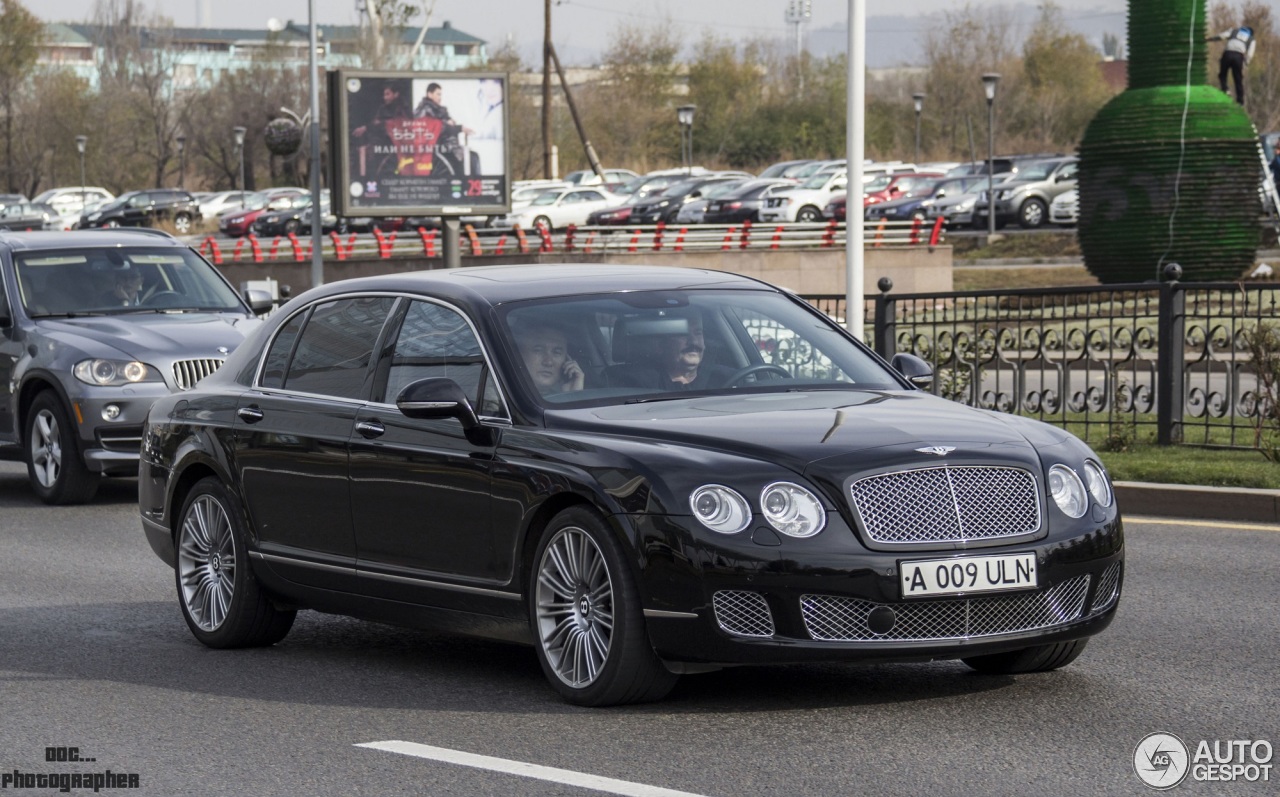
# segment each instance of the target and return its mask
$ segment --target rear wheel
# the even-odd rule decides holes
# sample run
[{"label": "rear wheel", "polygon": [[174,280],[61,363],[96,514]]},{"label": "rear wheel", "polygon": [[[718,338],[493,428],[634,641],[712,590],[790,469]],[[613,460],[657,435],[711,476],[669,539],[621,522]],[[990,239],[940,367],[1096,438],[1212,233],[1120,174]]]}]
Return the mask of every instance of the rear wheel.
[{"label": "rear wheel", "polygon": [[277,609],[261,588],[249,565],[239,505],[217,478],[209,477],[197,483],[184,501],[176,535],[177,565],[175,575],[180,607],[191,632],[202,643],[213,648],[230,648],[268,646],[285,638],[295,620],[296,610]]},{"label": "rear wheel", "polygon": [[59,505],[84,503],[93,497],[99,484],[100,475],[89,470],[82,461],[75,429],[57,395],[51,391],[45,391],[36,396],[27,414],[25,445],[26,460],[30,484],[40,500],[48,504]]},{"label": "rear wheel", "polygon": [[579,506],[558,514],[545,530],[537,550],[530,580],[530,616],[540,663],[551,685],[568,701],[583,706],[603,706],[659,700],[667,694],[678,678],[667,670],[655,654],[645,628],[639,593],[618,543],[599,514]]},{"label": "rear wheel", "polygon": [[286,235],[297,234],[300,229],[300,222],[296,219],[289,219],[284,224],[284,231]]},{"label": "rear wheel", "polygon": [[1052,671],[1068,665],[1081,655],[1088,643],[1087,639],[1032,647],[1003,653],[970,657],[961,660],[967,665],[978,672],[986,674],[1011,674]]},{"label": "rear wheel", "polygon": [[543,215],[540,215],[533,220],[533,227],[536,229],[541,226],[549,232],[553,229],[549,218]]}]

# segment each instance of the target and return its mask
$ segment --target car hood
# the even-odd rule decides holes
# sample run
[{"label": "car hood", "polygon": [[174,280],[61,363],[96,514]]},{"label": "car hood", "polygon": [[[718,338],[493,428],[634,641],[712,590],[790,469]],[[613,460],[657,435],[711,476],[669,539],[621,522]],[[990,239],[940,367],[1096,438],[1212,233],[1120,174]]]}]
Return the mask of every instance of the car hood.
[{"label": "car hood", "polygon": [[[938,446],[955,447],[946,460],[1014,460],[1038,472],[1039,456],[1027,438],[1000,416],[960,405],[921,392],[868,390],[749,394],[682,399],[566,411],[547,412],[547,427],[616,435],[668,445],[703,447],[776,463],[795,471],[835,474],[912,462],[939,464],[943,457],[920,449]],[[1052,442],[1067,438],[1066,434],[1049,428],[1042,432]]]},{"label": "car hood", "polygon": [[112,349],[128,358],[151,363],[155,361],[206,358],[221,358],[237,347],[261,322],[255,317],[233,313],[172,313],[140,314],[132,313],[127,315],[61,319],[39,319],[39,328],[43,335],[96,357],[116,356],[107,350]]}]

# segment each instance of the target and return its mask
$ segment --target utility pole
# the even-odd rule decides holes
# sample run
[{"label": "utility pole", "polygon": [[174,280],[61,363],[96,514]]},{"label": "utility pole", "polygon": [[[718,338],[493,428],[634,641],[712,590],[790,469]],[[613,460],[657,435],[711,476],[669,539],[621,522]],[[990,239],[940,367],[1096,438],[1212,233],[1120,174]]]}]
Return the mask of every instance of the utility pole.
[{"label": "utility pole", "polygon": [[603,181],[604,173],[596,152],[587,136],[581,120],[562,66],[553,45],[549,43],[548,50],[551,56],[565,95],[566,101],[589,162],[594,172]]},{"label": "utility pole", "polygon": [[551,0],[544,0],[544,26],[542,108],[542,125],[544,178],[549,180],[553,178],[552,169],[552,136],[551,113],[551,74],[552,64],[551,49],[552,45],[551,32],[552,27]]}]

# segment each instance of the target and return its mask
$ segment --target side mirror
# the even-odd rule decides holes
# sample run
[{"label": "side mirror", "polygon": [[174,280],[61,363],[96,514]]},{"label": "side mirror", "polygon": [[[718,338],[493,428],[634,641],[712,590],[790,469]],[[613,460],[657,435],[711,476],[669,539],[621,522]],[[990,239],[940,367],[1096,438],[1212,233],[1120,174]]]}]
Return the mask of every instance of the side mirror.
[{"label": "side mirror", "polygon": [[896,353],[891,360],[891,366],[905,377],[914,385],[922,389],[926,389],[932,385],[933,379],[933,369],[927,362],[915,355],[908,353]]},{"label": "side mirror", "polygon": [[256,289],[249,289],[244,292],[244,297],[251,310],[256,314],[260,315],[269,311],[274,305],[274,301],[269,292]]},{"label": "side mirror", "polygon": [[482,426],[476,413],[462,389],[453,379],[435,377],[415,381],[406,386],[395,399],[396,406],[406,417],[416,419],[434,419],[457,418],[460,422],[467,439],[479,445],[492,445],[488,429]]}]

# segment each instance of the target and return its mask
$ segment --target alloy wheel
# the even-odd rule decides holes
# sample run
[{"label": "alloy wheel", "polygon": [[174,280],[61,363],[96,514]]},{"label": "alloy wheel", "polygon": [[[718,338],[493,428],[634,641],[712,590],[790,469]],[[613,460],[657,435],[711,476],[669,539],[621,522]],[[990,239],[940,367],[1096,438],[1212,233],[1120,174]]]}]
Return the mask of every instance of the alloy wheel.
[{"label": "alloy wheel", "polygon": [[34,466],[34,473],[41,486],[50,489],[56,486],[62,473],[62,462],[63,454],[60,430],[57,418],[46,408],[37,413],[32,427],[33,431],[30,442],[31,452],[31,460]]},{"label": "alloy wheel", "polygon": [[614,629],[614,601],[612,581],[603,554],[585,530],[571,526],[560,530],[547,546],[537,571],[536,602],[537,634],[545,655],[557,677],[568,686],[578,688],[588,686],[597,680],[609,657]]},{"label": "alloy wheel", "polygon": [[226,619],[234,595],[236,560],[235,549],[230,521],[223,506],[210,495],[202,495],[192,503],[183,519],[179,535],[178,565],[181,596],[189,615],[199,628],[205,631],[216,631]]}]

